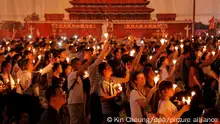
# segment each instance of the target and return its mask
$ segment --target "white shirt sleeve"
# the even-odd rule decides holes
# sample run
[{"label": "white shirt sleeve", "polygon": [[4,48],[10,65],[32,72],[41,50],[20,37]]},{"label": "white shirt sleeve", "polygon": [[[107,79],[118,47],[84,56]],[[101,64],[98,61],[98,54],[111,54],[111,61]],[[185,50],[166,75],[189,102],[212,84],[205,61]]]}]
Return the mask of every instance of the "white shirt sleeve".
[{"label": "white shirt sleeve", "polygon": [[53,64],[51,63],[49,64],[45,67],[42,69],[42,71],[41,75],[43,75],[47,73],[53,68]]}]

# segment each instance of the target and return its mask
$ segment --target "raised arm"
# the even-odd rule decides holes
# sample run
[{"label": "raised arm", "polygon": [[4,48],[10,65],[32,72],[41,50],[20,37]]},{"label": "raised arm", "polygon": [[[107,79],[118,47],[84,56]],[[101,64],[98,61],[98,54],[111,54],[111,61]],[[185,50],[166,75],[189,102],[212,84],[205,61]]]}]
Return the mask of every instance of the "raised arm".
[{"label": "raised arm", "polygon": [[131,67],[133,71],[134,69],[134,72],[137,68],[137,66],[140,61],[144,48],[144,46],[142,46],[141,45],[140,50],[138,54],[135,58],[133,62],[132,63],[132,67]]},{"label": "raised arm", "polygon": [[220,53],[219,51],[212,59],[208,59],[210,58],[208,56],[201,65],[200,67],[202,68],[205,67],[209,66],[211,64],[219,57]]},{"label": "raised arm", "polygon": [[152,58],[149,63],[151,63],[153,67],[153,69],[156,69],[156,62],[162,51],[167,45],[168,44],[165,44],[161,46],[157,52]]}]

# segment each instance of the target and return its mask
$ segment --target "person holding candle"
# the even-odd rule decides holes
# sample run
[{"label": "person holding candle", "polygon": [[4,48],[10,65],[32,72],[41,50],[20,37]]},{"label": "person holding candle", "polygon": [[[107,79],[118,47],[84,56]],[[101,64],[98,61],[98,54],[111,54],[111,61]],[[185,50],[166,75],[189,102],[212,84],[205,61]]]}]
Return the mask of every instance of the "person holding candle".
[{"label": "person holding candle", "polygon": [[[62,67],[60,63],[54,63],[53,66],[52,70],[53,70],[52,85],[59,85],[61,88],[63,84],[64,82],[64,81],[62,77],[60,77],[60,74],[63,72]],[[54,84],[57,83],[59,84]]]},{"label": "person holding candle", "polygon": [[186,112],[187,111],[189,111],[190,107],[189,105],[185,105],[178,111],[176,107],[170,100],[170,99],[174,94],[173,83],[169,81],[162,81],[159,85],[159,89],[162,96],[158,104],[158,114],[161,114],[167,118],[180,118],[182,114]]},{"label": "person holding candle", "polygon": [[119,115],[119,106],[117,105],[115,100],[116,96],[118,96],[120,92],[117,92],[116,87],[118,87],[118,84],[125,83],[129,81],[130,74],[130,70],[127,64],[126,67],[126,74],[125,78],[119,78],[111,76],[112,74],[112,69],[110,65],[108,63],[104,62],[100,64],[99,64],[98,68],[99,72],[102,76],[102,78],[100,82],[99,89],[99,93],[98,91],[100,98],[101,96],[101,102],[103,118],[103,123],[107,123],[107,117],[118,117]]},{"label": "person holding candle", "polygon": [[[146,89],[146,79],[144,73],[140,72],[135,72],[132,77],[132,80],[135,84],[135,88],[131,91],[130,96],[130,100],[131,116],[132,118],[139,119],[146,117],[146,114],[144,110],[145,109],[147,108],[149,112],[150,108],[150,101],[152,97],[152,96],[156,91],[157,89],[155,85],[151,90],[149,90],[147,94]],[[140,122],[136,123],[138,124],[142,123]]]}]

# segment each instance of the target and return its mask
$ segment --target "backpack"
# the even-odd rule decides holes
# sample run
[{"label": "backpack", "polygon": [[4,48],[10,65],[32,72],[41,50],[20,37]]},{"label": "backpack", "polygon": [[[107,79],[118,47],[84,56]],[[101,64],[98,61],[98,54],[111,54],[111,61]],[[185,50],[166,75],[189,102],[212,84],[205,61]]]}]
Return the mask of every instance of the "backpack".
[{"label": "backpack", "polygon": [[68,84],[67,86],[68,82],[67,79],[64,83],[63,88],[65,92],[66,90],[67,96],[66,97],[68,100],[69,94],[69,92],[73,89],[77,82],[77,84],[79,84],[77,80],[78,77],[77,77],[69,89],[68,88]]}]

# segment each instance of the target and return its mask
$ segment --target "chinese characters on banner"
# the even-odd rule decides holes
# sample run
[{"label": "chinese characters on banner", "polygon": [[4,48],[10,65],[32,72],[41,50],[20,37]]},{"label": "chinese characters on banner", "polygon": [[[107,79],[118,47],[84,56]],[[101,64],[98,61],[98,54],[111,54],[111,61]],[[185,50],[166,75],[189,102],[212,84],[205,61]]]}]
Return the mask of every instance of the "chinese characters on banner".
[{"label": "chinese characters on banner", "polygon": [[86,29],[91,28],[96,28],[96,25],[94,24],[51,24],[52,28],[88,28]]}]

